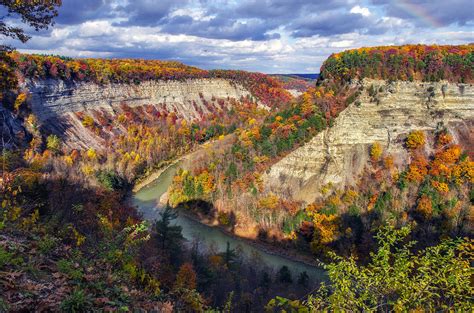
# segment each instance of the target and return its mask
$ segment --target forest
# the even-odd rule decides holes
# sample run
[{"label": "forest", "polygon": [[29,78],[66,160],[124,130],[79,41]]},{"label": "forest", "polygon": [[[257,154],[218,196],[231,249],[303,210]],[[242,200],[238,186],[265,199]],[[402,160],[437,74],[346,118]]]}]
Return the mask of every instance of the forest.
[{"label": "forest", "polygon": [[437,81],[444,80],[467,83],[472,83],[474,58],[474,44],[468,45],[451,46],[427,45],[411,45],[362,48],[345,51],[331,55],[323,64],[321,68],[321,76],[326,79],[345,80],[369,78],[390,80],[425,81]]},{"label": "forest", "polygon": [[[442,81],[462,84],[473,83],[474,45],[448,46],[409,45],[355,49],[331,55],[323,64],[320,78],[312,84],[298,79],[237,70],[204,70],[178,62],[137,59],[75,59],[62,56],[23,54],[2,45],[0,55],[1,146],[0,209],[0,312],[56,311],[63,312],[127,312],[131,311],[198,312],[465,311],[472,309],[474,168],[471,143],[459,140],[442,124],[434,130],[420,129],[407,132],[401,140],[408,157],[406,164],[395,166],[394,157],[376,141],[365,152],[370,158],[356,183],[339,189],[329,184],[321,189],[322,196],[310,204],[268,191],[262,178],[272,165],[331,126],[348,106],[359,106],[361,93],[377,93],[373,86],[367,91],[353,82],[366,78],[390,81]],[[56,79],[72,86],[83,83],[108,84],[137,84],[150,80],[189,80],[219,77],[248,88],[252,97],[202,100],[208,112],[201,110],[199,119],[189,121],[173,112],[158,110],[153,104],[136,107],[121,102],[112,113],[101,108],[73,113],[85,133],[104,142],[102,149],[70,147],[63,136],[45,123],[68,123],[68,118],[44,121],[34,114],[25,81]],[[293,272],[286,266],[270,269],[258,255],[245,256],[239,248],[202,247],[200,240],[185,240],[182,228],[174,223],[180,213],[212,221],[223,233],[250,238],[255,246],[275,252],[290,251],[294,257],[324,270],[327,276],[312,280],[306,272]],[[146,220],[130,202],[133,186],[154,172],[199,149],[206,151],[187,168],[178,170],[168,191],[168,206],[153,220]],[[20,15],[36,30],[45,29],[57,14],[58,1],[43,5],[18,2],[1,3]],[[18,28],[10,28],[0,19],[0,34],[26,42],[29,37]],[[293,97],[288,90],[302,92]]]}]

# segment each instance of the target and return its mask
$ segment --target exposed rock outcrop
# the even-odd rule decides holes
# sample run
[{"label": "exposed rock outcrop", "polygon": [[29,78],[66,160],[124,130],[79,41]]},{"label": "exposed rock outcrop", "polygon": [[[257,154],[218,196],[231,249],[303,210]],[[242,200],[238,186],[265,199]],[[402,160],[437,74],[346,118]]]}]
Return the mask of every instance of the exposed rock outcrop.
[{"label": "exposed rock outcrop", "polygon": [[61,80],[26,80],[22,87],[29,91],[31,108],[33,112],[47,129],[61,136],[65,144],[72,148],[92,148],[100,149],[104,143],[102,139],[84,128],[75,113],[80,112],[93,116],[93,111],[102,111],[114,116],[121,113],[121,106],[126,105],[131,108],[142,107],[148,105],[154,106],[158,112],[174,112],[177,117],[189,120],[198,120],[211,111],[215,111],[227,108],[231,105],[231,99],[239,100],[243,97],[251,96],[250,92],[241,85],[230,80],[215,78],[211,79],[190,79],[182,81],[177,80],[157,81],[153,80],[144,81],[139,84],[107,84],[101,85],[90,82],[68,82]]},{"label": "exposed rock outcrop", "polygon": [[20,121],[8,110],[0,106],[0,150],[7,149],[13,149],[18,146],[21,145],[22,141],[26,134],[25,130],[22,125]]},{"label": "exposed rock outcrop", "polygon": [[102,108],[112,112],[123,102],[132,107],[147,105],[153,105],[161,109],[165,109],[169,112],[174,112],[179,116],[190,120],[200,117],[199,109],[206,113],[208,109],[204,102],[211,102],[211,98],[226,99],[232,98],[237,100],[250,94],[245,88],[228,80],[222,79],[196,79],[183,81],[145,81],[138,84],[109,84],[101,85],[94,83],[70,83],[60,80],[48,80],[26,81],[25,86],[31,94],[31,103],[33,112],[42,120],[68,113]]},{"label": "exposed rock outcrop", "polygon": [[401,165],[406,162],[408,155],[403,147],[406,136],[411,130],[434,130],[440,127],[445,127],[453,134],[456,141],[466,143],[472,151],[474,116],[474,86],[469,84],[456,84],[444,82],[431,83],[415,82],[396,82],[390,83],[380,80],[365,80],[361,83],[364,89],[359,100],[352,104],[337,117],[333,126],[319,134],[302,147],[294,151],[274,165],[265,177],[267,187],[275,192],[311,203],[318,196],[323,185],[331,183],[338,187],[353,184],[366,165],[369,157],[369,147],[375,142],[381,143],[385,151],[395,156],[396,165]]}]

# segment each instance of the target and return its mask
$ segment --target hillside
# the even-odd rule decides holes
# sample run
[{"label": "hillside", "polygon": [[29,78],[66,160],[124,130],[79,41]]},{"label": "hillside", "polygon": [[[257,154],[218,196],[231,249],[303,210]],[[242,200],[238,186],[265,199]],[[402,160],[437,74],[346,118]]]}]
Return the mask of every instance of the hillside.
[{"label": "hillside", "polygon": [[435,81],[446,80],[452,82],[473,83],[474,44],[456,46],[448,45],[444,46],[414,45],[374,47],[354,49],[331,55],[323,64],[321,68],[321,78],[342,81],[356,79],[360,80],[364,78],[381,79],[392,81],[398,80],[407,81]]},{"label": "hillside", "polygon": [[[308,90],[287,109],[265,119],[260,125],[237,131],[238,137],[225,149],[213,152],[211,157],[202,157],[177,175],[171,187],[169,198],[172,205],[177,206],[199,199],[212,203],[217,211],[212,217],[219,224],[238,235],[298,250],[303,254],[311,251],[318,257],[326,257],[329,251],[345,254],[354,254],[365,260],[373,244],[375,232],[386,223],[394,225],[413,225],[415,237],[423,233],[421,246],[437,242],[441,236],[472,235],[473,224],[469,216],[472,200],[472,134],[474,106],[472,84],[458,81],[472,81],[472,71],[466,71],[460,76],[448,67],[454,55],[447,55],[441,66],[450,76],[445,80],[425,83],[426,76],[416,74],[413,81],[401,78],[392,81],[380,79],[375,73],[372,78],[343,77],[335,76],[319,80],[315,87]],[[439,51],[460,51],[460,57],[468,60],[473,46],[441,47]],[[410,47],[386,47],[363,50],[379,61],[378,51],[404,51]],[[438,47],[416,46],[419,51],[437,51]],[[415,150],[411,146],[412,137],[421,141]],[[359,67],[354,65],[343,71],[358,73]],[[235,217],[231,223],[229,217]]]},{"label": "hillside", "polygon": [[[254,312],[268,311],[348,310],[344,299],[377,305],[379,296],[404,302],[384,304],[388,308],[438,308],[454,303],[459,309],[470,307],[470,268],[474,227],[472,216],[474,172],[473,154],[474,98],[473,46],[414,46],[362,48],[331,55],[322,67],[320,79],[312,85],[295,78],[274,78],[263,74],[240,71],[203,70],[176,62],[129,59],[79,59],[11,53],[2,57],[0,73],[4,78],[1,91],[2,145],[0,191],[0,310],[28,311],[32,308],[47,311],[116,311],[203,312],[207,310]],[[185,241],[182,227],[176,225],[176,211],[167,207],[154,212],[157,220],[147,222],[131,204],[131,189],[137,181],[183,157],[163,199],[194,223],[201,221],[216,227],[229,237],[246,237],[241,243],[298,260],[324,262],[329,285],[320,285],[327,277],[310,280],[307,272],[291,273],[286,265],[273,270],[256,255],[245,257],[240,249],[229,247],[220,252],[212,245],[203,248],[201,240]],[[294,98],[288,90],[297,90],[300,95]],[[148,203],[155,210],[157,198]],[[418,303],[420,294],[428,305]],[[354,295],[351,290],[361,290],[362,295]]]},{"label": "hillside", "polygon": [[[5,94],[4,104],[17,114],[9,118],[7,133],[21,143],[24,137],[33,136],[35,140],[30,141],[30,159],[43,148],[43,144],[49,135],[60,140],[62,153],[79,155],[89,149],[94,154],[98,154],[95,171],[102,169],[117,170],[111,166],[111,159],[118,160],[121,174],[130,180],[157,166],[191,150],[195,145],[231,132],[246,121],[246,115],[254,111],[268,111],[275,110],[289,102],[292,97],[277,80],[263,74],[240,71],[205,71],[176,62],[130,59],[75,59],[52,56],[29,55],[16,53],[9,54],[14,65],[5,64],[13,73],[19,89]],[[79,162],[88,168],[86,172],[93,171],[86,162]],[[23,120],[24,128],[18,127]]]},{"label": "hillside", "polygon": [[273,191],[286,197],[312,202],[321,196],[321,191],[325,185],[341,188],[354,185],[370,160],[370,147],[377,142],[384,151],[394,157],[394,166],[399,169],[409,162],[409,156],[405,148],[405,138],[411,131],[420,130],[431,132],[444,129],[452,135],[455,143],[462,145],[472,157],[474,152],[472,144],[474,138],[472,132],[474,120],[474,87],[470,84],[458,84],[445,81],[437,83],[404,82],[400,81],[390,83],[383,80],[363,79],[358,88],[362,91],[358,99],[340,114],[334,121],[334,125],[317,135],[302,147],[297,149],[271,167],[265,180]]}]

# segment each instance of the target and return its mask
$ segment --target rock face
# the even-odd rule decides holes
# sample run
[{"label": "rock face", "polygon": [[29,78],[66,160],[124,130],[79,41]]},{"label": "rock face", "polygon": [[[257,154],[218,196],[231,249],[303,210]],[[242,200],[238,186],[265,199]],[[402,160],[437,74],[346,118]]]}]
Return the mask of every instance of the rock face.
[{"label": "rock face", "polygon": [[6,149],[10,150],[15,148],[22,143],[22,139],[26,136],[26,132],[21,123],[10,111],[0,106],[0,150]]},{"label": "rock face", "polygon": [[112,84],[100,85],[93,83],[82,82],[78,83],[67,83],[61,80],[49,80],[27,81],[24,86],[28,89],[32,97],[31,104],[33,112],[42,120],[72,112],[86,111],[94,109],[103,109],[113,112],[124,102],[131,107],[147,105],[154,105],[159,109],[174,112],[179,116],[191,120],[200,118],[199,110],[205,113],[209,111],[204,102],[210,103],[212,99],[238,99],[251,95],[244,87],[224,79],[196,79],[183,81],[146,81],[139,84]]},{"label": "rock face", "polygon": [[27,80],[22,87],[30,92],[30,104],[33,112],[45,128],[61,137],[66,146],[75,149],[79,147],[101,149],[105,141],[84,128],[80,120],[75,113],[82,112],[90,116],[94,116],[94,112],[105,112],[112,117],[122,113],[122,106],[126,105],[132,109],[150,105],[155,107],[157,112],[175,113],[177,117],[189,120],[199,120],[207,113],[227,108],[231,105],[231,99],[239,100],[243,97],[251,96],[250,92],[242,86],[229,80],[221,79],[193,79],[182,81],[145,81],[138,84],[110,84],[100,85],[95,83],[85,82],[76,83],[50,79],[48,80]]},{"label": "rock face", "polygon": [[318,196],[323,185],[331,183],[339,188],[356,182],[358,176],[363,170],[369,158],[369,148],[375,142],[379,142],[387,152],[394,156],[396,165],[400,166],[407,161],[408,156],[403,146],[406,135],[413,130],[434,130],[440,127],[446,127],[458,142],[466,143],[471,154],[474,135],[474,86],[466,84],[407,82],[388,83],[380,80],[364,80],[361,84],[364,89],[358,102],[353,103],[337,117],[333,126],[314,137],[311,141],[294,151],[274,165],[266,175],[265,179],[267,187],[272,191],[304,201],[311,202]]}]

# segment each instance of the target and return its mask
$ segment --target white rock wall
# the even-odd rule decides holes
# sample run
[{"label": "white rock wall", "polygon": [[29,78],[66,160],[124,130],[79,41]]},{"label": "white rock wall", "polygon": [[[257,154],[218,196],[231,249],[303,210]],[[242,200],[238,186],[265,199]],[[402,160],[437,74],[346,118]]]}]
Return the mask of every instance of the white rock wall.
[{"label": "white rock wall", "polygon": [[201,117],[192,102],[205,113],[209,110],[204,106],[203,99],[210,103],[212,98],[223,99],[233,98],[238,100],[250,94],[245,88],[240,85],[224,79],[194,79],[183,81],[146,81],[139,84],[111,84],[101,85],[83,82],[68,84],[60,80],[46,80],[28,81],[23,85],[32,93],[31,102],[34,113],[42,120],[72,112],[85,111],[103,108],[113,113],[122,102],[130,106],[154,105],[158,108],[176,112],[178,116],[191,120]]},{"label": "white rock wall", "polygon": [[[294,151],[274,165],[265,177],[267,187],[273,191],[300,200],[311,202],[318,196],[322,186],[328,183],[340,187],[354,183],[367,163],[369,148],[375,142],[380,142],[386,151],[396,156],[396,161],[401,165],[408,159],[403,145],[405,136],[412,130],[433,130],[440,125],[446,126],[455,137],[468,134],[468,140],[473,143],[474,107],[474,86],[465,84],[406,82],[387,83],[379,80],[365,80],[360,106],[352,104],[338,116],[333,126],[314,137],[311,141]],[[368,87],[373,84],[377,91],[381,86],[383,90],[377,94],[378,103],[368,95]]]}]

